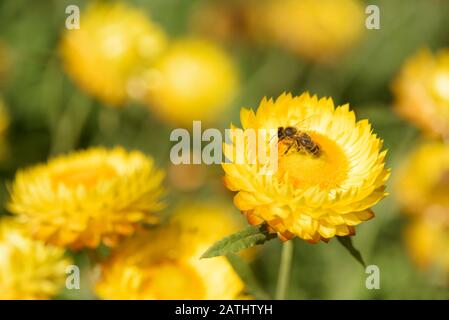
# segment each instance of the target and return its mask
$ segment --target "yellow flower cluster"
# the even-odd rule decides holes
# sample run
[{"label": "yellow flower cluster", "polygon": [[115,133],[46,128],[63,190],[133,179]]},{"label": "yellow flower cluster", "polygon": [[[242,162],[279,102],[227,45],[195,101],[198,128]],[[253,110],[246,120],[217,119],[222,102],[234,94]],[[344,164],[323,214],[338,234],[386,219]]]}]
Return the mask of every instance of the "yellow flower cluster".
[{"label": "yellow flower cluster", "polygon": [[[101,277],[96,287],[99,297],[107,299],[227,299],[243,298],[244,285],[225,257],[200,260],[200,256],[216,241],[239,230],[243,224],[227,208],[218,203],[211,203],[192,205],[178,209],[167,224],[146,227],[141,224],[159,222],[159,217],[154,213],[162,207],[158,199],[161,193],[162,172],[155,169],[152,160],[138,152],[128,152],[121,148],[112,149],[95,148],[48,160],[48,164],[43,164],[19,171],[10,187],[11,199],[8,205],[10,211],[17,215],[14,222],[0,225],[0,287],[0,297],[16,299],[23,298],[46,298],[54,295],[64,277],[67,260],[62,259],[63,251],[58,245],[74,249],[99,247],[100,242],[113,247],[124,236],[130,236],[116,247],[101,267]],[[8,293],[2,296],[3,291]]]},{"label": "yellow flower cluster", "polygon": [[216,203],[203,203],[179,208],[167,225],[163,225],[140,232],[115,249],[112,254],[102,266],[102,272],[101,277],[96,287],[96,291],[99,296],[106,299],[235,299],[241,297],[244,287],[242,282],[224,256],[210,259],[199,259],[205,250],[216,241],[239,230],[242,224],[232,215],[232,211]]},{"label": "yellow flower cluster", "polygon": [[395,190],[399,201],[407,212],[412,214],[412,220],[406,230],[405,239],[411,254],[419,267],[426,268],[431,266],[440,268],[448,273],[449,269],[449,227],[449,145],[436,141],[423,143],[416,148],[399,171],[395,184]]},{"label": "yellow flower cluster", "polygon": [[64,250],[50,245],[46,245],[42,242],[31,239],[21,225],[9,218],[2,218],[0,221],[0,299],[47,299],[53,297],[64,283],[66,274],[66,267],[70,264],[70,260],[64,256]]},{"label": "yellow flower cluster", "polygon": [[[243,129],[274,129],[291,126],[296,127],[310,136],[313,142],[319,146],[319,154],[315,155],[304,152],[285,152],[289,145],[282,140],[278,145],[278,171],[270,176],[262,174],[262,166],[255,164],[226,163],[222,165],[226,174],[225,183],[230,190],[238,192],[234,199],[235,204],[247,217],[250,224],[259,224],[265,222],[283,239],[289,239],[296,236],[313,243],[337,236],[354,235],[354,227],[364,221],[371,219],[374,215],[370,208],[385,196],[385,183],[389,176],[389,170],[385,169],[385,161],[386,151],[381,151],[382,142],[372,131],[371,126],[367,120],[356,121],[354,113],[347,105],[336,107],[331,99],[319,99],[306,93],[296,97],[285,93],[275,100],[263,99],[256,113],[252,110],[242,109],[240,117]],[[231,159],[236,145],[225,147],[227,158]]]},{"label": "yellow flower cluster", "polygon": [[159,198],[162,192],[160,185],[164,174],[155,168],[152,160],[138,151],[128,152],[121,148],[109,150],[102,148],[94,148],[89,150],[57,157],[44,164],[18,171],[10,189],[11,198],[8,204],[9,210],[17,215],[20,221],[25,222],[34,237],[56,245],[77,249],[85,247],[96,248],[101,242],[109,246],[114,246],[120,237],[132,234],[141,223],[157,223],[159,218],[156,212],[162,208]]},{"label": "yellow flower cluster", "polygon": [[[153,159],[138,151],[127,151],[120,147],[110,149],[97,147],[51,158],[45,163],[19,170],[9,187],[10,199],[6,206],[15,218],[0,221],[0,298],[20,299],[48,298],[57,294],[70,260],[64,257],[64,249],[97,249],[101,244],[111,248],[110,255],[101,262],[101,271],[95,290],[101,299],[237,299],[245,296],[245,285],[225,257],[199,258],[214,242],[240,230],[243,225],[232,216],[232,211],[219,203],[191,204],[178,208],[168,221],[161,223],[163,172],[155,167]],[[309,242],[327,241],[335,236],[355,235],[355,225],[374,217],[371,207],[385,197],[385,185],[390,173],[385,167],[386,151],[382,151],[382,141],[374,134],[368,120],[357,121],[348,105],[336,106],[330,98],[319,99],[306,93],[296,97],[285,93],[275,100],[263,99],[257,111],[241,110],[242,129],[236,131],[296,127],[320,150],[314,155],[304,149],[288,153],[290,140],[278,141],[277,172],[273,175],[264,175],[259,164],[223,163],[226,187],[238,193],[233,200],[253,226],[264,223],[283,240],[299,237]],[[232,60],[222,49],[207,41],[194,38],[169,40],[162,28],[137,9],[123,2],[111,1],[90,3],[82,14],[81,29],[63,31],[60,46],[62,62],[69,76],[82,90],[111,106],[120,107],[132,99],[145,104],[161,119],[172,125],[190,126],[192,119],[212,123],[219,119],[237,92],[239,78]],[[360,37],[363,23],[363,11],[356,0],[270,0],[260,6],[259,30],[289,49],[308,59],[327,62],[345,51]],[[202,182],[192,180],[180,188],[193,189]],[[0,112],[0,134],[6,129]],[[234,153],[236,146],[232,143],[224,151]]]},{"label": "yellow flower cluster", "polygon": [[175,125],[186,125],[193,120],[214,121],[223,113],[224,109],[236,93],[238,78],[233,62],[222,49],[209,42],[192,38],[175,40],[170,44],[162,28],[148,18],[137,9],[121,2],[101,2],[90,5],[83,14],[81,29],[65,31],[60,46],[63,63],[67,72],[82,89],[110,105],[121,106],[128,100],[133,99],[148,105],[161,119]]},{"label": "yellow flower cluster", "polygon": [[440,51],[434,55],[428,49],[423,49],[407,60],[399,73],[393,83],[393,91],[395,98],[395,109],[401,116],[410,121],[431,137],[438,137],[449,138],[449,50],[445,49]]},{"label": "yellow flower cluster", "polygon": [[401,166],[395,182],[395,192],[400,203],[405,211],[411,215],[411,220],[405,231],[405,240],[412,257],[422,269],[433,267],[449,274],[449,257],[446,253],[449,249],[449,146],[447,142],[449,135],[449,49],[443,49],[434,54],[427,49],[422,49],[407,60],[394,80],[392,87],[395,100],[395,109],[398,114],[416,126],[429,138],[435,138],[418,144]]}]

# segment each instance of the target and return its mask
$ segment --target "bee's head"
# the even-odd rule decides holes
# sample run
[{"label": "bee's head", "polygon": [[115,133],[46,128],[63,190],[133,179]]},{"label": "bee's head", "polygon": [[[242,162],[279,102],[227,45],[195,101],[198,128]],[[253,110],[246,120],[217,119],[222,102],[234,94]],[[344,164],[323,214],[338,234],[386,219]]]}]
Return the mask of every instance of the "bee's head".
[{"label": "bee's head", "polygon": [[296,128],[292,127],[287,127],[285,130],[285,134],[286,136],[290,136],[294,135],[297,131]]},{"label": "bee's head", "polygon": [[284,135],[285,134],[284,131],[284,127],[278,127],[278,129],[277,133],[278,139],[281,139]]}]

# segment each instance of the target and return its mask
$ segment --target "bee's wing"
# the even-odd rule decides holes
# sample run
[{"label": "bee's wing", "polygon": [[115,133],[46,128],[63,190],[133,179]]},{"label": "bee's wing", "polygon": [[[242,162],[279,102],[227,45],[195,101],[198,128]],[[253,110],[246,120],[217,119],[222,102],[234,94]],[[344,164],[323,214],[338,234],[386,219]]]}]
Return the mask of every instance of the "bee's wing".
[{"label": "bee's wing", "polygon": [[[293,123],[293,124],[287,126],[292,126],[293,127],[298,128],[298,130],[306,130],[309,128],[311,121],[318,118],[320,116],[317,114],[311,116]],[[270,138],[269,143],[276,137],[277,137],[277,133]],[[288,125],[284,125],[286,126]]]},{"label": "bee's wing", "polygon": [[310,116],[298,121],[291,125],[297,128],[299,130],[305,130],[309,129],[312,122],[320,116],[317,114]]},{"label": "bee's wing", "polygon": [[275,134],[270,138],[269,143],[270,144],[272,140],[276,137],[277,137],[277,133]]}]

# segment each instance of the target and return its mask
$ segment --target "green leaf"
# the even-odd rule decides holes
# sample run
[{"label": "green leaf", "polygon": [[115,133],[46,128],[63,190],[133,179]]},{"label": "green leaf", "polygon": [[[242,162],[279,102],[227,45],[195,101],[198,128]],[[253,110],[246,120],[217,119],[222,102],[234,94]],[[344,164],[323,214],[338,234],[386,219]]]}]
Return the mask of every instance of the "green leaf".
[{"label": "green leaf", "polygon": [[274,238],[276,238],[276,234],[270,234],[267,230],[265,225],[258,226],[250,226],[243,230],[220,240],[211,246],[200,258],[209,258],[226,255],[230,253],[236,253],[244,249],[252,247],[256,245],[260,245]]},{"label": "green leaf", "polygon": [[342,244],[345,248],[365,269],[366,267],[366,265],[364,261],[360,252],[353,246],[352,239],[350,236],[346,236],[340,237],[342,236],[337,236],[338,241]]},{"label": "green leaf", "polygon": [[245,284],[247,292],[259,300],[269,300],[270,298],[266,292],[262,288],[255,277],[250,267],[245,260],[233,253],[226,254],[228,260],[238,275]]}]

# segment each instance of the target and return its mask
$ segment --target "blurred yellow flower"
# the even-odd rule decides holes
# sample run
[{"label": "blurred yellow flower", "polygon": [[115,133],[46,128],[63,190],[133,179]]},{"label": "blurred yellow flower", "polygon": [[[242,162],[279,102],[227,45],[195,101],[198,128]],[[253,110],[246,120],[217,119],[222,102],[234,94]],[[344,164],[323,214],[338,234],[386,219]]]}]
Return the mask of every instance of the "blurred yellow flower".
[{"label": "blurred yellow flower", "polygon": [[70,263],[70,259],[64,257],[64,250],[30,238],[20,224],[9,218],[2,218],[0,221],[0,299],[47,299],[57,294],[60,288],[64,283],[66,275],[66,268]]},{"label": "blurred yellow flower", "polygon": [[416,148],[402,166],[398,170],[395,180],[395,193],[399,201],[404,207],[406,211],[413,214],[433,216],[437,220],[441,217],[447,216],[449,219],[449,145],[437,141],[422,143]]},{"label": "blurred yellow flower", "polygon": [[269,0],[253,12],[253,30],[266,39],[273,39],[281,45],[310,60],[327,61],[332,60],[350,48],[361,36],[365,27],[364,9],[361,2],[357,0]]},{"label": "blurred yellow flower", "polygon": [[201,120],[207,122],[214,122],[224,111],[236,92],[238,80],[236,69],[231,60],[224,51],[212,44],[203,40],[191,39],[184,39],[173,42],[167,52],[156,65],[149,77],[149,90],[147,102],[151,109],[161,118],[172,124],[190,126],[193,120]]},{"label": "blurred yellow flower", "polygon": [[405,231],[405,240],[409,253],[416,264],[422,269],[427,269],[432,268],[443,273],[449,274],[449,212],[446,211],[446,216],[442,219],[437,220],[432,217],[422,217],[414,218],[412,222],[408,225]]},{"label": "blurred yellow flower", "polygon": [[395,193],[399,202],[407,213],[414,215],[410,223],[405,229],[405,241],[412,258],[421,269],[428,269],[437,270],[449,276],[449,166],[449,145],[439,141],[427,141],[417,146],[408,157],[405,162],[400,168],[395,179]]},{"label": "blurred yellow flower", "polygon": [[166,46],[166,37],[161,28],[146,17],[143,12],[122,2],[96,2],[87,8],[85,12],[81,12],[81,28],[76,30],[66,30],[63,35],[60,47],[61,54],[65,68],[74,81],[87,92],[108,104],[116,106],[124,103],[129,93],[135,90],[134,80],[152,64],[154,59],[160,55]]},{"label": "blurred yellow flower", "polygon": [[[251,224],[258,224],[265,222],[284,240],[297,236],[312,243],[338,236],[354,235],[354,227],[364,221],[371,219],[374,215],[370,208],[386,195],[384,185],[389,176],[389,171],[384,168],[386,151],[381,151],[382,141],[374,134],[368,120],[356,121],[354,112],[349,110],[348,104],[335,108],[332,99],[319,99],[306,93],[294,98],[291,94],[282,94],[276,101],[263,99],[256,113],[252,110],[242,109],[240,116],[243,129],[273,129],[292,126],[308,134],[320,150],[317,156],[309,152],[295,151],[286,153],[289,144],[282,141],[278,143],[278,169],[272,176],[262,173],[263,167],[257,164],[224,163],[225,183],[230,190],[238,192],[234,199],[236,206],[244,213]],[[236,147],[235,143],[225,146],[225,156],[230,160]],[[243,152],[247,153],[248,146]]]},{"label": "blurred yellow flower", "polygon": [[152,159],[137,151],[128,152],[121,148],[109,150],[102,148],[93,148],[88,150],[54,158],[43,164],[18,171],[10,189],[11,198],[8,204],[9,210],[19,216],[20,220],[26,223],[34,237],[59,246],[67,246],[74,249],[85,247],[95,248],[102,242],[109,246],[114,246],[120,237],[132,234],[141,223],[156,223],[160,218],[154,213],[162,208],[159,199],[162,192],[160,184],[163,178],[163,172],[155,169]]},{"label": "blurred yellow flower", "polygon": [[103,299],[233,299],[240,298],[245,287],[225,257],[219,257],[208,259],[199,259],[209,246],[223,237],[238,231],[242,225],[236,216],[232,216],[232,210],[228,209],[217,203],[203,203],[193,204],[177,209],[170,222],[166,225],[143,231],[128,239],[113,251],[112,254],[102,266],[102,275],[96,287],[97,294]]},{"label": "blurred yellow flower", "polygon": [[442,137],[448,139],[449,137],[449,49],[442,50],[434,55],[427,49],[423,49],[407,60],[393,83],[393,91],[395,98],[395,110],[403,117],[413,123],[426,133],[432,136]]}]

